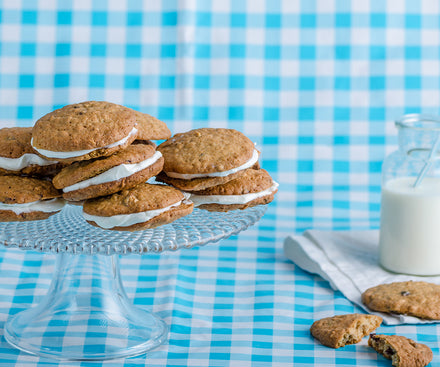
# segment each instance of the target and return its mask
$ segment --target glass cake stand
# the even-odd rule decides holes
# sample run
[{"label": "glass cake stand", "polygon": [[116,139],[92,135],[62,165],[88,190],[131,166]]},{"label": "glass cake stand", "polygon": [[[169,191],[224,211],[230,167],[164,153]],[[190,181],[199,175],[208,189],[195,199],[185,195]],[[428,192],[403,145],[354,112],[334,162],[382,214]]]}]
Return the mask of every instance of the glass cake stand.
[{"label": "glass cake stand", "polygon": [[5,338],[11,345],[23,351],[40,356],[64,360],[102,360],[135,356],[146,352],[160,345],[168,339],[168,327],[165,322],[149,311],[134,306],[127,297],[120,278],[118,255],[156,253],[176,250],[219,241],[245,229],[259,220],[266,210],[265,206],[258,206],[241,211],[237,210],[224,213],[217,213],[196,209],[189,215],[170,224],[153,229],[134,232],[110,231],[91,226],[81,216],[81,207],[67,205],[61,212],[42,221],[0,223],[0,243],[7,247],[56,253],[56,262],[52,281],[47,294],[38,305],[12,316],[6,323],[4,332]]}]

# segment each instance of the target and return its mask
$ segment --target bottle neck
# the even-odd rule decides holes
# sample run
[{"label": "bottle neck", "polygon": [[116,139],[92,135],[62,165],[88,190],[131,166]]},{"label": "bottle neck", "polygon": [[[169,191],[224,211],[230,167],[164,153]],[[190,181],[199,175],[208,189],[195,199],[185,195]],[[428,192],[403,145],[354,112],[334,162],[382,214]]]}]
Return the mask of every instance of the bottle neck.
[{"label": "bottle neck", "polygon": [[399,128],[398,136],[398,140],[399,150],[407,154],[411,154],[413,152],[430,152],[440,137],[440,131],[420,130],[413,129],[409,128]]},{"label": "bottle neck", "polygon": [[405,115],[395,123],[398,130],[398,138],[399,150],[405,154],[425,156],[429,154],[440,138],[440,119],[434,116],[423,115],[419,114],[412,114],[408,115]]}]

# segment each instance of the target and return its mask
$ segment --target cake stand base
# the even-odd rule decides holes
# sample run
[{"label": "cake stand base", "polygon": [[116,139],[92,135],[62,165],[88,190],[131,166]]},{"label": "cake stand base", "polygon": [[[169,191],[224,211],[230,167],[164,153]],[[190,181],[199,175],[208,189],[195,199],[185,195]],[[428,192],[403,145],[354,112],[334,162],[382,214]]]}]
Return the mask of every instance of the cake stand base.
[{"label": "cake stand base", "polygon": [[0,222],[0,245],[28,250],[55,253],[57,258],[52,282],[48,292],[39,305],[12,316],[6,323],[4,333],[6,340],[13,346],[28,353],[61,360],[91,361],[130,357],[145,353],[168,340],[168,326],[160,319],[148,311],[134,307],[127,297],[120,278],[118,255],[158,253],[203,245],[219,241],[246,229],[262,217],[266,209],[265,205],[221,213],[195,209],[193,213],[170,224],[147,230],[132,232],[109,231],[86,224],[81,213],[82,207],[68,205],[61,212],[41,221],[9,222]]},{"label": "cake stand base", "polygon": [[117,255],[105,256],[74,255],[62,253],[57,255],[54,274],[51,285],[47,294],[39,305],[16,314],[7,321],[4,332],[5,338],[11,345],[23,351],[40,356],[62,360],[83,361],[103,360],[130,357],[145,353],[168,340],[168,326],[159,318],[150,312],[136,307],[128,300],[121,281],[119,269],[119,259]]}]

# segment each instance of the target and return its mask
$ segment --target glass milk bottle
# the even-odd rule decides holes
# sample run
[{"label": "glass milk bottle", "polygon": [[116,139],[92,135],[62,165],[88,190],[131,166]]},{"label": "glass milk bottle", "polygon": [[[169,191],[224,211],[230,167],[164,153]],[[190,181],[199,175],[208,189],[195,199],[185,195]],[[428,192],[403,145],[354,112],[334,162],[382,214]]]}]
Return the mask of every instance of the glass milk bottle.
[{"label": "glass milk bottle", "polygon": [[417,275],[440,275],[440,119],[426,115],[412,114],[404,116],[395,123],[398,130],[398,150],[386,157],[383,164],[382,171],[381,218],[380,226],[379,257],[380,264],[386,269],[393,272]]}]

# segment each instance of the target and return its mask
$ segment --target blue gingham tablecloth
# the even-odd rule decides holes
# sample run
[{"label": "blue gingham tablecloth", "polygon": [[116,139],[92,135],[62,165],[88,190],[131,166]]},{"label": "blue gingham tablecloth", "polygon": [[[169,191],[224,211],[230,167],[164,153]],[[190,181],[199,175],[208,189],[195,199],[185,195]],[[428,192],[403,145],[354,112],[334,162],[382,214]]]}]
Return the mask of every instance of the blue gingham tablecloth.
[{"label": "blue gingham tablecloth", "polygon": [[[340,292],[334,292],[326,281],[301,270],[283,256],[282,239],[273,232],[270,217],[273,206],[259,224],[236,236],[216,244],[169,253],[121,257],[122,278],[129,298],[138,306],[149,308],[160,316],[170,327],[170,342],[143,356],[122,360],[99,362],[65,363],[31,356],[9,347],[2,336],[0,347],[0,366],[145,366],[317,366],[387,366],[391,364],[366,345],[367,337],[361,344],[348,346],[337,350],[325,347],[314,341],[309,332],[310,325],[315,320],[329,315],[363,311],[349,302]],[[9,249],[0,252],[0,334],[7,317],[38,303],[49,287],[55,256]],[[433,349],[435,357],[432,366],[439,366],[438,325],[406,325],[390,327],[381,326],[377,332],[402,334],[428,345]]]},{"label": "blue gingham tablecloth", "polygon": [[[187,366],[265,366],[269,365],[302,366],[386,366],[390,363],[362,344],[334,351],[317,343],[309,336],[309,326],[316,318],[358,310],[339,293],[331,290],[328,283],[297,268],[282,255],[282,241],[287,234],[311,228],[330,229],[365,229],[378,227],[381,160],[396,147],[396,133],[392,120],[410,111],[440,114],[440,5],[434,0],[341,1],[337,0],[194,0],[134,1],[74,0],[20,1],[0,0],[0,126],[30,126],[42,115],[65,104],[94,99],[120,103],[154,115],[167,122],[174,133],[205,126],[237,128],[250,137],[263,152],[261,164],[281,184],[277,199],[257,226],[219,244],[168,254],[124,257],[120,268],[128,294],[137,305],[153,308],[171,327],[170,342],[145,356],[114,362],[80,364],[86,366]],[[0,332],[7,317],[38,302],[48,289],[54,259],[51,255],[0,249]],[[379,331],[402,334],[429,345],[435,351],[432,366],[440,366],[438,325],[383,327]],[[0,366],[70,366],[30,356],[9,347],[2,336],[0,347]]]}]

